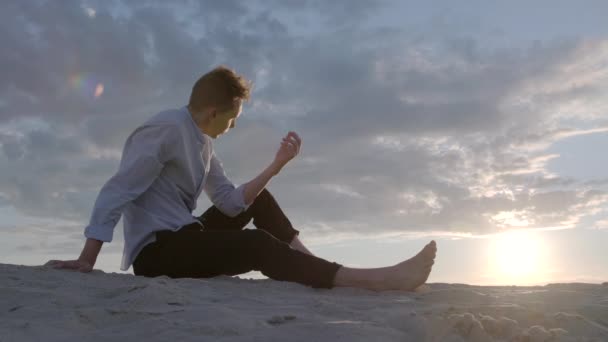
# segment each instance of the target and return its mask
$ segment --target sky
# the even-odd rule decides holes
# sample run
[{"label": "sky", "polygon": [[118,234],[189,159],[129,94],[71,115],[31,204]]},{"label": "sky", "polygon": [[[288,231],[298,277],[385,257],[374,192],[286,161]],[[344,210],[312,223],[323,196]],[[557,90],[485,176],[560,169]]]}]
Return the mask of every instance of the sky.
[{"label": "sky", "polygon": [[[51,259],[77,259],[85,243],[84,231],[100,188],[117,170],[126,138],[140,123],[162,110],[186,105],[194,81],[217,65],[227,65],[254,83],[251,100],[245,103],[237,127],[215,141],[215,150],[235,186],[251,180],[271,162],[283,136],[291,129],[302,137],[301,152],[267,186],[298,231],[303,242],[315,255],[352,267],[385,267],[409,258],[431,239],[438,241],[438,257],[429,281],[486,285],[526,285],[562,282],[608,282],[608,153],[608,24],[602,14],[608,12],[606,1],[466,1],[234,1],[7,1],[0,3],[0,162],[0,263],[40,265]],[[121,219],[115,229],[113,242],[104,244],[94,268],[118,273],[124,242]],[[193,214],[198,216],[212,204],[203,193]],[[264,277],[252,271],[242,277]]]}]

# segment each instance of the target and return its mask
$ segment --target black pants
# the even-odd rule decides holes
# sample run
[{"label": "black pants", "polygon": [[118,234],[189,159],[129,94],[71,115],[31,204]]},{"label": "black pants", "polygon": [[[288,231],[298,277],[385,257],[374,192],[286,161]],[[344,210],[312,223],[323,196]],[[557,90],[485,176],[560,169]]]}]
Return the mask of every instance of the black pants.
[{"label": "black pants", "polygon": [[[274,280],[297,282],[315,288],[332,288],[336,272],[342,265],[309,255],[291,248],[289,244],[299,231],[294,229],[270,192],[264,189],[246,211],[235,217],[229,217],[220,212],[215,206],[210,207],[203,215],[197,218],[203,224],[195,223],[182,227],[176,232],[166,230],[156,232],[157,242],[146,245],[136,258],[133,264],[134,274],[152,277],[164,275],[174,278],[204,278],[222,275],[236,275],[255,270]],[[252,218],[257,229],[243,229]]]}]

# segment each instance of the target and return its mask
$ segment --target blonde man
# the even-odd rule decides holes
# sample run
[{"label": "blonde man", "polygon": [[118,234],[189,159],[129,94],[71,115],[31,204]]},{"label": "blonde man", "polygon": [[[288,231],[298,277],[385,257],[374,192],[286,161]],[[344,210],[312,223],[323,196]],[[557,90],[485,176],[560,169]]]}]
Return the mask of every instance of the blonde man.
[{"label": "blonde man", "polygon": [[[431,241],[414,257],[392,266],[366,269],[352,268],[314,256],[298,239],[299,231],[294,228],[270,192],[265,188],[273,176],[277,175],[288,162],[298,155],[303,140],[294,132],[289,132],[283,138],[272,162],[257,176],[250,181],[237,187],[226,177],[222,164],[213,149],[213,140],[235,127],[242,110],[242,102],[250,99],[251,83],[230,68],[219,66],[200,77],[193,87],[188,105],[156,114],[133,131],[126,141],[118,171],[103,186],[96,200],[89,224],[83,232],[87,240],[79,258],[75,260],[51,260],[45,265],[88,272],[92,270],[103,243],[112,241],[114,228],[122,214],[124,223],[124,246],[121,268],[125,272],[132,264],[135,275],[150,277],[164,275],[174,278],[204,278],[222,275],[235,275],[257,270],[271,279],[296,282],[316,288],[331,288],[335,286],[346,286],[380,290],[412,290],[427,281],[436,253],[435,241]],[[214,204],[199,217],[191,215],[203,190]],[[243,229],[252,220],[256,229]]]}]

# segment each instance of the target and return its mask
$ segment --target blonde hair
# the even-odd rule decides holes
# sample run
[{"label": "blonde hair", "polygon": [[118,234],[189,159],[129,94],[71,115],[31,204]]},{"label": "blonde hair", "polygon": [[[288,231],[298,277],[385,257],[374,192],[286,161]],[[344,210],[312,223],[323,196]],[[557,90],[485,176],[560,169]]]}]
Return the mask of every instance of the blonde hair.
[{"label": "blonde hair", "polygon": [[249,100],[252,86],[252,82],[245,79],[242,75],[238,75],[235,71],[223,65],[216,67],[199,78],[193,86],[189,101],[190,108],[197,110],[202,110],[205,108],[213,106],[218,108],[222,111],[232,109],[238,102],[236,101]]}]

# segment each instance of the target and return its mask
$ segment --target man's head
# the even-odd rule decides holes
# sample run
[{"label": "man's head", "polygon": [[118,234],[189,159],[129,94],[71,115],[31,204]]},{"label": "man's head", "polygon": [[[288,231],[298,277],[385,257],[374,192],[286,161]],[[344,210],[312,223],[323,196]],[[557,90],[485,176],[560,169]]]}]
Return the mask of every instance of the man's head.
[{"label": "man's head", "polygon": [[243,77],[237,74],[232,70],[224,66],[219,66],[200,77],[193,87],[188,106],[194,120],[201,131],[211,137],[216,138],[235,126],[235,123],[242,110],[242,104],[244,100],[249,100],[252,84]]}]

